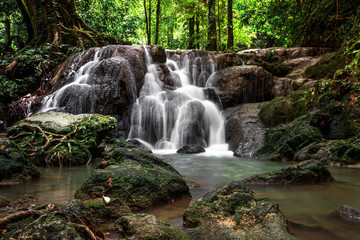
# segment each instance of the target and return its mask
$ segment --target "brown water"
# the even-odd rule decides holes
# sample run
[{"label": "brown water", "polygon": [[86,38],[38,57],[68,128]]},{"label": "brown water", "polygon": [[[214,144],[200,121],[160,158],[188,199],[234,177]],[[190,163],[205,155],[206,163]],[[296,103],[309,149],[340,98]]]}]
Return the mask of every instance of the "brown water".
[{"label": "brown water", "polygon": [[[358,224],[345,221],[339,218],[334,212],[342,205],[347,204],[360,209],[360,170],[352,169],[329,168],[337,182],[329,184],[298,186],[250,186],[259,196],[270,198],[273,202],[279,204],[281,210],[290,222],[290,232],[299,239],[360,239],[360,228]],[[201,187],[191,190],[193,199],[178,199],[171,203],[155,207],[148,211],[166,221],[181,226],[183,210],[204,194],[221,186],[229,181],[245,178],[254,174],[272,170],[288,165],[290,163],[262,161],[254,159],[231,157],[213,157],[197,155],[185,155],[174,154],[159,156],[173,166],[182,174],[200,185]],[[41,168],[42,178],[21,185],[5,186],[0,186],[0,195],[14,199],[25,193],[31,194],[47,202],[59,202],[72,199],[75,191],[85,180],[94,167],[74,167],[61,169],[55,168]],[[116,235],[107,235],[108,239],[117,239]]]}]

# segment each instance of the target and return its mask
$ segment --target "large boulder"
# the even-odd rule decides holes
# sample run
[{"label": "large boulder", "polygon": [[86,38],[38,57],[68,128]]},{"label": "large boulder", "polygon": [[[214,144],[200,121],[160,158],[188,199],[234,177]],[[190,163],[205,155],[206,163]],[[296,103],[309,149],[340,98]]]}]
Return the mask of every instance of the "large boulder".
[{"label": "large boulder", "polygon": [[223,113],[226,118],[225,125],[225,133],[226,141],[229,145],[229,150],[234,151],[234,156],[245,157],[251,157],[264,143],[265,129],[263,125],[259,120],[258,114],[259,112],[259,103],[248,103],[225,109]]},{"label": "large boulder", "polygon": [[160,202],[164,202],[182,196],[190,196],[189,189],[186,182],[174,168],[160,159],[143,150],[124,145],[117,145],[107,154],[103,160],[92,173],[86,181],[75,193],[75,197],[79,199],[90,199],[101,196],[106,195],[107,197],[120,199],[127,204],[133,209],[140,209],[147,208]]},{"label": "large boulder", "polygon": [[0,138],[0,184],[19,183],[35,178],[39,178],[40,174],[39,170],[35,166],[28,158],[26,153],[18,147],[18,145],[13,141],[4,138]]},{"label": "large boulder", "polygon": [[108,131],[115,128],[117,124],[116,118],[95,114],[85,114],[75,115],[66,113],[54,112],[46,112],[34,115],[15,124],[7,133],[8,137],[13,139],[28,155],[31,161],[39,165],[68,165],[85,164],[92,159],[92,153],[100,143]]},{"label": "large boulder", "polygon": [[287,221],[279,210],[277,205],[272,204],[268,199],[258,197],[253,191],[246,187],[240,182],[234,182],[229,183],[222,187],[203,196],[184,212],[184,227],[196,228],[194,234],[202,237],[196,239],[207,239],[211,240],[220,239],[296,239],[287,232]]},{"label": "large boulder", "polygon": [[195,144],[188,144],[190,145],[186,145],[181,148],[177,150],[177,153],[186,154],[194,154],[198,153],[205,152],[205,150],[202,146]]},{"label": "large boulder", "polygon": [[318,183],[331,182],[333,179],[330,172],[322,162],[315,160],[308,160],[293,166],[285,167],[272,171],[260,174],[256,174],[245,179],[241,182],[248,184],[311,184]]},{"label": "large boulder", "polygon": [[273,78],[272,74],[267,71],[263,68],[259,66],[248,66],[235,66],[219,70],[217,73],[217,85],[219,92],[218,94],[221,100],[222,104],[224,108],[230,107],[240,103],[259,102],[270,100],[272,98],[272,94],[271,90],[273,86]]},{"label": "large boulder", "polygon": [[265,142],[264,146],[257,151],[256,155],[262,158],[274,160],[294,160],[296,153],[305,147],[312,143],[316,142],[320,142],[323,138],[319,129],[310,125],[310,121],[308,116],[304,115],[296,119],[292,122],[288,124],[283,124],[276,126],[278,127],[270,128],[266,131],[265,138]]},{"label": "large boulder", "polygon": [[189,236],[179,227],[165,223],[160,220],[155,216],[141,213],[137,214],[128,213],[124,215],[115,222],[115,226],[127,239],[150,240],[166,239],[177,240],[190,240]]}]

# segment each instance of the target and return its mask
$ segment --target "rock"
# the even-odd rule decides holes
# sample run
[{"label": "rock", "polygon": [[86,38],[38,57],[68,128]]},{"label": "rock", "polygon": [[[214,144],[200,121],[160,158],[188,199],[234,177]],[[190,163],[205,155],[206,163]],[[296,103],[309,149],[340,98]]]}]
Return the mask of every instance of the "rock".
[{"label": "rock", "polygon": [[76,198],[84,200],[102,196],[105,193],[107,197],[120,199],[131,207],[131,209],[141,209],[149,207],[155,204],[173,199],[182,196],[190,196],[189,189],[186,184],[186,182],[175,169],[165,162],[141,149],[134,148],[130,146],[126,147],[122,147],[114,146],[114,149],[108,153],[103,160],[92,173],[91,175],[75,194]]},{"label": "rock", "polygon": [[0,196],[0,209],[3,208],[7,207],[11,201],[11,200],[8,199],[4,197]]},{"label": "rock", "polygon": [[257,197],[253,191],[243,185],[239,181],[231,182],[220,188],[205,195],[197,201],[190,207],[185,210],[184,215],[184,226],[194,228],[194,234],[203,237],[199,239],[208,239],[212,240],[219,239],[296,239],[287,232],[287,221],[279,210],[277,205],[273,205],[268,199]]},{"label": "rock", "polygon": [[39,171],[32,162],[28,160],[26,153],[20,149],[16,143],[10,140],[4,138],[0,138],[0,185],[5,184],[12,184],[24,182],[28,180],[37,178],[41,175]]},{"label": "rock", "polygon": [[117,126],[117,122],[115,118],[109,116],[105,116],[97,114],[88,114],[74,115],[66,113],[47,112],[34,115],[17,123],[8,131],[7,135],[15,141],[28,155],[29,160],[39,165],[46,165],[50,166],[57,165],[68,165],[85,164],[92,159],[92,153],[109,131]]},{"label": "rock", "polygon": [[273,86],[273,76],[267,71],[263,68],[258,66],[235,66],[224,69],[217,71],[217,86],[219,90],[219,96],[221,100],[222,104],[224,108],[230,107],[240,103],[258,102],[262,102],[271,99],[272,95],[271,90]]},{"label": "rock", "polygon": [[156,217],[152,215],[139,213],[140,214],[134,214],[130,213],[124,215],[115,222],[115,226],[127,239],[152,240],[162,239],[183,240],[190,240],[189,236],[180,228],[176,226],[165,223],[160,220]]},{"label": "rock", "polygon": [[256,174],[245,179],[241,182],[248,184],[311,184],[329,182],[333,181],[333,179],[330,172],[323,163],[317,160],[308,160],[293,166],[285,167],[273,171],[267,172],[260,174]]},{"label": "rock", "polygon": [[205,152],[205,150],[202,146],[195,144],[189,144],[191,145],[186,145],[181,148],[177,150],[177,153],[186,154],[194,154],[198,153]]},{"label": "rock", "polygon": [[41,206],[45,204],[46,203],[42,201],[36,197],[33,196],[28,194],[24,194],[14,201],[9,204],[9,206],[10,206],[17,209],[24,208],[30,209],[32,208]]},{"label": "rock", "polygon": [[235,107],[227,108],[223,113],[226,118],[225,125],[225,135],[226,141],[229,145],[229,150],[234,151],[234,156],[245,157],[251,157],[259,148],[263,146],[264,142],[264,137],[265,131],[264,127],[259,120],[258,116],[259,110],[259,103],[247,103]]},{"label": "rock", "polygon": [[306,104],[307,91],[298,90],[294,92],[288,97],[277,97],[270,101],[265,103],[260,106],[259,118],[266,127],[274,127],[282,123],[288,123],[292,121],[296,118],[301,116],[305,114],[311,110],[311,106]]},{"label": "rock", "polygon": [[152,146],[144,143],[145,142],[142,142],[137,139],[130,139],[126,140],[126,143],[130,145],[134,146],[140,149],[147,151],[148,153],[152,153],[151,148],[152,150]]},{"label": "rock", "polygon": [[276,160],[294,160],[296,153],[302,149],[310,144],[315,142],[319,142],[323,139],[321,133],[319,129],[310,125],[310,121],[308,116],[305,115],[296,119],[292,122],[286,125],[284,124],[267,130],[265,136],[265,142],[264,146],[257,151],[256,154],[258,157],[267,159]]},{"label": "rock", "polygon": [[360,221],[360,210],[351,206],[346,205],[342,205],[337,211],[340,217],[346,220],[359,223]]},{"label": "rock", "polygon": [[306,68],[304,74],[305,77],[310,77],[316,79],[328,78],[332,78],[336,70],[344,68],[346,64],[345,62],[345,58],[342,53],[330,53],[323,56],[320,61],[317,62],[317,63]]},{"label": "rock", "polygon": [[291,94],[294,90],[294,83],[292,79],[288,78],[274,78],[274,84],[275,82],[273,89],[273,95],[276,97],[283,96],[287,96]]},{"label": "rock", "polygon": [[275,57],[286,58],[291,58],[289,59],[296,58],[322,55],[324,54],[331,51],[332,49],[327,48],[307,47],[296,47],[292,48],[278,47],[271,47],[273,48],[259,49],[248,49],[243,51],[237,52],[240,54],[252,52],[258,54],[262,56],[268,55],[270,51],[271,52],[273,53]]},{"label": "rock", "polygon": [[49,205],[35,209],[26,210],[22,209],[15,210],[10,208],[6,213],[1,213],[0,219],[1,239],[62,239],[66,240],[79,239],[88,239],[101,240],[89,229],[90,225],[82,215],[75,216],[76,213],[72,211],[74,209],[60,209],[53,204],[49,204]]},{"label": "rock", "polygon": [[166,53],[163,47],[155,45],[150,45],[150,51],[153,61],[159,63],[166,63]]}]

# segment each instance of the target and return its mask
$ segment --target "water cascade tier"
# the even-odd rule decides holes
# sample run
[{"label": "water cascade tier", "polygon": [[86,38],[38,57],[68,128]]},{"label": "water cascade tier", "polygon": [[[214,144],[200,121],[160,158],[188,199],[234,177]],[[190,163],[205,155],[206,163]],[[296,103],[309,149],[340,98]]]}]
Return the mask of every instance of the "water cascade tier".
[{"label": "water cascade tier", "polygon": [[219,107],[212,102],[208,100],[204,91],[204,87],[211,84],[212,80],[216,73],[217,67],[215,59],[211,53],[203,51],[195,51],[185,52],[167,51],[167,57],[166,64],[173,79],[173,88],[168,90],[160,79],[157,64],[153,62],[152,57],[147,48],[145,46],[145,61],[147,69],[143,86],[140,91],[139,97],[133,105],[131,115],[131,126],[128,138],[133,139],[137,139],[150,145],[156,149],[177,149],[190,144],[195,144],[220,150],[227,150],[227,144],[225,144],[224,118],[220,112]]}]

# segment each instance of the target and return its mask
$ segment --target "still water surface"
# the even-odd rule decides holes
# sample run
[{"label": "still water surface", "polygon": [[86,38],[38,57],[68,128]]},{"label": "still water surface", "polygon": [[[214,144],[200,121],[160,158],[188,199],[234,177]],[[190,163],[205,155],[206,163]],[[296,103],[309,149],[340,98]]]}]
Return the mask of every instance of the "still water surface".
[{"label": "still water surface", "polygon": [[[300,239],[360,239],[360,225],[342,220],[334,212],[342,205],[347,204],[360,209],[360,170],[351,169],[329,168],[336,182],[329,184],[298,186],[250,186],[259,196],[270,198],[273,202],[279,204],[281,210],[290,222],[290,232]],[[183,175],[201,186],[191,191],[193,198],[176,200],[172,203],[156,207],[148,211],[166,221],[181,226],[183,210],[207,192],[213,190],[229,181],[242,179],[254,174],[272,170],[288,165],[290,163],[263,161],[252,159],[227,156],[189,155],[168,154],[159,156],[174,167]],[[76,167],[59,169],[55,168],[41,168],[42,175],[39,180],[35,180],[21,185],[7,186],[0,186],[0,195],[14,200],[24,193],[33,195],[47,202],[59,202],[72,199],[75,191],[85,180],[95,165],[89,167]]]}]

